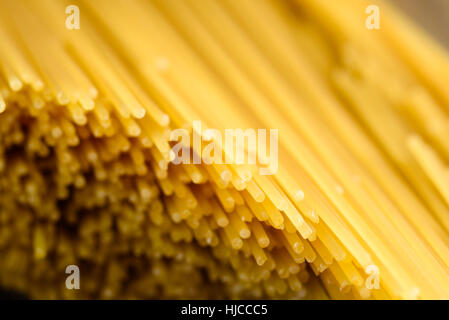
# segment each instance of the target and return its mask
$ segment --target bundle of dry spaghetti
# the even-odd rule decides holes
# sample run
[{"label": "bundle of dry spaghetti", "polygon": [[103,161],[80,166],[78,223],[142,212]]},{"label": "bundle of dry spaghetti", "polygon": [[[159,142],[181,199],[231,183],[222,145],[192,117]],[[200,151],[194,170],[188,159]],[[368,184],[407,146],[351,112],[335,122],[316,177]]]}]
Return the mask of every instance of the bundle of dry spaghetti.
[{"label": "bundle of dry spaghetti", "polygon": [[[449,128],[449,96],[444,84],[449,78],[449,56],[386,2],[357,0],[328,1],[324,0],[172,0],[18,1],[0,0],[0,287],[11,288],[34,298],[176,298],[449,299]],[[231,128],[278,129],[278,166],[268,175],[260,173],[272,164],[259,149],[254,151],[264,160],[255,164],[241,164],[212,136],[196,129],[194,121],[222,133]],[[180,128],[213,144],[214,154],[230,161],[221,162],[175,163],[173,131]],[[379,7],[381,29],[370,30],[365,27],[366,7],[373,3]],[[65,269],[71,264],[80,267],[80,290],[67,289]],[[79,8],[79,29],[66,29],[66,6]],[[206,160],[205,145],[183,146],[194,157]]]}]

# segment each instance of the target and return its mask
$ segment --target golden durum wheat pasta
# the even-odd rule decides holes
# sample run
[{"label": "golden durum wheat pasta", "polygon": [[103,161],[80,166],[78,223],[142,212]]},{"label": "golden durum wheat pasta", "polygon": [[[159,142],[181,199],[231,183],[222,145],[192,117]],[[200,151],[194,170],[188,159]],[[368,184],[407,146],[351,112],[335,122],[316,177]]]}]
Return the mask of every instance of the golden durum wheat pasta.
[{"label": "golden durum wheat pasta", "polygon": [[[31,298],[68,299],[97,298],[271,298],[316,299],[449,299],[449,97],[445,86],[449,77],[449,54],[387,2],[376,0],[130,0],[24,0],[20,1],[0,0],[0,287],[20,292]],[[83,276],[80,290],[66,290],[67,266],[77,266]],[[381,28],[367,28],[367,6],[379,8]],[[240,150],[232,143],[241,138],[245,146]],[[244,137],[228,135],[230,128]]]}]

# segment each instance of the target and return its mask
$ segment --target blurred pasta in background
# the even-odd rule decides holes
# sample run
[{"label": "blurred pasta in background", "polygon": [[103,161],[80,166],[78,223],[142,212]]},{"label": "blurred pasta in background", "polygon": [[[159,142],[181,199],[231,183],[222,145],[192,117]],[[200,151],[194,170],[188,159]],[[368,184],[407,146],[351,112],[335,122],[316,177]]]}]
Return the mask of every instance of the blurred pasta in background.
[{"label": "blurred pasta in background", "polygon": [[[245,299],[449,299],[449,66],[448,52],[389,2],[376,0],[90,0],[0,1],[0,287],[39,299]],[[259,156],[256,163],[237,161],[216,136],[204,133],[207,128],[219,133],[233,129],[278,130],[275,150],[272,141],[263,146],[245,145]],[[180,128],[214,145],[212,154],[206,144],[182,143],[197,162],[175,164],[173,130]],[[66,266],[79,267],[79,289],[68,288]],[[270,150],[276,151],[276,170],[262,175],[260,169],[273,165]],[[205,163],[207,156],[227,161]],[[191,124],[201,120],[203,132]]]}]

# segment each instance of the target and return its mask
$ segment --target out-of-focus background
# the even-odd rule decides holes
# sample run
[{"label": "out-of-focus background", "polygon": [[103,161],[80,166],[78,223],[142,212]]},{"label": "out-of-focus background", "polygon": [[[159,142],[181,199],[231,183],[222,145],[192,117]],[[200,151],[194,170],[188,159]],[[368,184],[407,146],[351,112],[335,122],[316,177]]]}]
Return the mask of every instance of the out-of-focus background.
[{"label": "out-of-focus background", "polygon": [[449,0],[389,0],[394,4],[401,9],[416,22],[420,25],[444,45],[449,50]]}]

